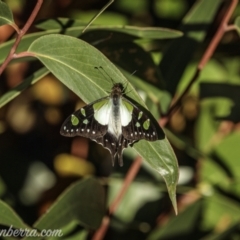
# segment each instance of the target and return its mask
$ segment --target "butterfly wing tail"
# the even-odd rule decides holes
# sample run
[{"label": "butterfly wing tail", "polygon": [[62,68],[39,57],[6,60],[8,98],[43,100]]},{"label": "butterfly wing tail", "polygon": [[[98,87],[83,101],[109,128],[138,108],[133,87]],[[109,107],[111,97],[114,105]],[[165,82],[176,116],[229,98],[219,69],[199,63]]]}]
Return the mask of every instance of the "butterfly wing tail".
[{"label": "butterfly wing tail", "polygon": [[130,141],[125,138],[123,137],[125,136],[121,136],[120,140],[119,138],[118,147],[116,148],[116,152],[114,156],[114,161],[118,161],[119,164],[122,168],[123,164],[123,156],[122,156],[124,148],[127,148],[130,143]]},{"label": "butterfly wing tail", "polygon": [[122,150],[120,153],[118,150],[118,153],[117,151],[112,159],[112,163],[114,167],[114,163],[117,162],[118,162],[121,167],[123,166],[123,165]]},{"label": "butterfly wing tail", "polygon": [[127,148],[130,143],[130,141],[126,139],[122,136],[119,137],[119,139],[117,139],[112,135],[109,132],[102,137],[95,139],[94,140],[100,144],[105,148],[108,149],[111,155],[112,160],[112,164],[114,167],[115,162],[118,162],[120,166],[123,166],[123,160],[122,153],[124,148]]}]

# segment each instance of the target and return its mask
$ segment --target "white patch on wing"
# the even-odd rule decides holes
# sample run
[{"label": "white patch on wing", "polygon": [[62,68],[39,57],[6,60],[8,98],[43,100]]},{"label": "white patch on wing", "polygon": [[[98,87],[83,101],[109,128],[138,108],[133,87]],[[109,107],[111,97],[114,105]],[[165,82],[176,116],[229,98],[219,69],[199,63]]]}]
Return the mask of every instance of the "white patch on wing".
[{"label": "white patch on wing", "polygon": [[120,100],[120,112],[121,122],[122,126],[127,126],[132,119],[132,113],[130,112],[129,111],[122,100]]},{"label": "white patch on wing", "polygon": [[111,109],[111,101],[107,101],[102,107],[97,110],[95,110],[94,116],[97,121],[101,124],[103,125],[107,125],[109,122],[110,115]]}]

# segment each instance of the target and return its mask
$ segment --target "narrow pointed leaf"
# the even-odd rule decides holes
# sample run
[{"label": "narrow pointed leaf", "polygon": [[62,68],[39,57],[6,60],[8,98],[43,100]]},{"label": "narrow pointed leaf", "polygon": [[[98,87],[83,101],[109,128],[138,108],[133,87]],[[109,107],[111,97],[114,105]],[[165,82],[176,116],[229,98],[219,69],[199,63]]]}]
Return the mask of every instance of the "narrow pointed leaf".
[{"label": "narrow pointed leaf", "polygon": [[217,11],[222,3],[222,0],[208,1],[210,0],[202,0],[200,1],[195,1],[195,3],[190,11],[183,20],[180,30],[184,32],[184,36],[178,39],[174,39],[168,48],[165,52],[162,59],[160,63],[160,67],[161,71],[166,83],[166,87],[169,92],[174,96],[175,91],[185,69],[189,63],[191,61],[195,51],[203,41],[212,22],[214,18]]},{"label": "narrow pointed leaf", "polygon": [[[50,208],[33,226],[40,231],[46,229],[56,230],[60,230],[68,225],[72,222],[77,222],[81,225],[88,228],[95,229],[99,227],[105,212],[104,195],[104,189],[95,179],[91,178],[87,178],[77,182],[71,186],[63,193],[60,196],[56,201]],[[44,238],[38,237],[33,237],[25,237],[24,240],[39,240]],[[63,235],[61,239],[66,239]]]},{"label": "narrow pointed leaf", "polygon": [[37,71],[30,76],[28,77],[21,83],[17,86],[12,89],[0,97],[0,108],[7,104],[9,102],[16,97],[23,91],[33,84],[34,84],[39,80],[45,76],[49,73],[49,70],[46,68],[41,68],[41,69]]},{"label": "narrow pointed leaf", "polygon": [[[175,212],[177,213],[176,193],[176,187],[178,180],[178,166],[176,157],[168,140],[165,138],[165,139],[160,141],[154,142],[140,141],[134,145],[135,150],[149,163],[151,167],[161,174],[167,186],[168,191],[170,199],[171,199]],[[146,151],[142,151],[143,148]]]},{"label": "narrow pointed leaf", "polygon": [[[97,25],[93,24],[87,28],[88,31],[95,30],[106,30],[119,32],[126,33],[133,36],[140,38],[151,39],[160,39],[173,38],[180,37],[182,36],[182,32],[175,30],[166,28],[150,27],[139,27],[133,26],[111,25]],[[84,22],[79,20],[64,18],[58,18],[54,19],[48,19],[37,24],[36,25],[39,29],[46,30],[51,30],[56,29],[60,30],[67,27],[75,27],[84,29],[87,23]]]},{"label": "narrow pointed leaf", "polygon": [[104,189],[95,179],[91,178],[86,178],[88,179],[81,180],[69,187],[57,200],[50,208],[45,215],[42,216],[33,226],[39,229],[55,229],[60,228],[66,225],[72,221],[78,221],[82,225],[88,227],[92,229],[97,229],[100,225],[105,212],[104,197]]},{"label": "narrow pointed leaf", "polygon": [[240,35],[240,17],[239,16],[235,19],[234,24],[239,35]]},{"label": "narrow pointed leaf", "polygon": [[32,229],[26,225],[23,221],[17,214],[13,209],[4,202],[0,200],[0,224],[3,225],[8,226],[12,226],[14,228],[19,228],[28,229]]},{"label": "narrow pointed leaf", "polygon": [[176,217],[172,217],[164,227],[158,227],[152,231],[150,235],[148,236],[147,240],[169,239],[178,239],[179,236],[184,236],[192,232],[194,232],[195,228],[199,225],[199,220],[203,207],[203,201],[200,199],[189,206],[182,212],[177,216]]}]

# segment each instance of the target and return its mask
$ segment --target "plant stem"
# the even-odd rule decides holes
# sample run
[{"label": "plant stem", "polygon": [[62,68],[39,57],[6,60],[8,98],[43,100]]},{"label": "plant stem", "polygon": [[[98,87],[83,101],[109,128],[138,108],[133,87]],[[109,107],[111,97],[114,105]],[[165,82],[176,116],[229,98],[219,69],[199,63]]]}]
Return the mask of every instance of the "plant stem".
[{"label": "plant stem", "polygon": [[142,161],[141,157],[137,157],[132,164],[131,167],[127,173],[127,174],[122,187],[118,194],[111,204],[109,208],[109,210],[108,215],[104,217],[102,223],[100,227],[95,233],[92,239],[93,240],[101,240],[103,239],[108,228],[110,223],[110,219],[116,210],[130,185],[136,176],[141,166]]},{"label": "plant stem", "polygon": [[18,33],[18,35],[8,55],[3,63],[0,68],[0,76],[5,69],[11,60],[16,56],[15,53],[18,46],[22,38],[28,30],[30,26],[31,26],[39,11],[43,2],[43,0],[38,0],[35,7],[34,8],[30,16],[24,26]]},{"label": "plant stem", "polygon": [[174,112],[180,107],[182,100],[188,92],[194,83],[195,83],[199,76],[201,71],[209,60],[213,54],[215,50],[222,38],[225,32],[229,30],[228,25],[228,23],[232,15],[234,10],[237,6],[238,0],[232,0],[229,6],[225,12],[224,16],[215,34],[207,48],[202,57],[192,78],[186,88],[181,95],[177,100],[170,108],[164,118],[167,118],[167,120],[162,122],[166,124]]}]

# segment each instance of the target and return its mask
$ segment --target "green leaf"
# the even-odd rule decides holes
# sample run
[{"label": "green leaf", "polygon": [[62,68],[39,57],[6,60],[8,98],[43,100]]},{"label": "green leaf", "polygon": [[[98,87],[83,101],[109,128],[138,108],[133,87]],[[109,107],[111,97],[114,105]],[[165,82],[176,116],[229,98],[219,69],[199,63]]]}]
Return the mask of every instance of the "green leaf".
[{"label": "green leaf", "polygon": [[[145,106],[144,102],[139,96],[134,88],[129,84],[122,74],[103,54],[87,43],[78,39],[66,36],[58,35],[49,35],[40,38],[34,42],[29,49],[60,81],[79,96],[87,103],[108,95],[113,83],[111,81],[123,83],[127,87],[126,91],[130,97],[139,103]],[[174,207],[176,211],[175,191],[178,178],[178,168],[176,158],[168,141],[166,140],[151,142],[141,141],[134,147],[141,156],[157,171],[162,175],[167,185],[168,191]],[[97,66],[102,66],[108,75],[103,78],[103,75],[98,71],[93,68]]]},{"label": "green leaf", "polygon": [[[159,186],[159,181],[157,184],[144,180],[146,181],[133,181],[124,195],[117,209],[114,213],[114,216],[119,220],[125,223],[125,224],[129,224],[133,222],[136,215],[145,204],[155,201],[159,200],[162,196],[162,190]],[[115,198],[121,189],[123,184],[123,179],[111,177],[108,186],[108,201],[109,203],[113,202]]]},{"label": "green leaf", "polygon": [[[153,85],[163,89],[165,85],[158,68],[154,62],[150,53],[146,51],[143,47],[136,43],[133,38],[129,40],[129,35],[124,33],[111,33],[111,40],[94,45],[97,49],[104,53],[105,56],[112,62],[119,67],[126,70],[128,72],[132,73],[133,69],[137,69],[141,71],[135,71],[132,75],[137,76],[144,81],[151,83]],[[82,40],[84,40],[89,43],[94,42],[99,42],[99,35],[102,34],[102,39],[108,38],[110,33],[105,31],[105,36],[103,36],[104,31],[99,31],[93,34],[93,32],[87,33],[82,36]]]},{"label": "green leaf", "polygon": [[3,225],[7,226],[11,226],[14,228],[31,229],[30,227],[26,225],[23,221],[16,213],[13,209],[4,202],[1,199],[0,201],[0,224]]},{"label": "green leaf", "polygon": [[8,24],[10,24],[10,25],[14,24],[13,16],[11,11],[7,4],[3,2],[0,0],[0,26]]},{"label": "green leaf", "polygon": [[[100,226],[103,217],[105,213],[105,199],[104,191],[103,187],[99,184],[97,180],[93,178],[86,178],[79,181],[70,186],[67,190],[65,190],[44,215],[39,218],[33,226],[39,230],[51,230],[55,231],[62,230],[61,234],[65,234],[65,229],[71,227],[71,224],[75,224],[77,222],[82,226],[92,229],[96,229]],[[29,240],[38,239],[43,239],[40,237],[27,237],[23,239]],[[66,239],[65,236],[62,236],[63,239]]]},{"label": "green leaf", "polygon": [[208,29],[214,18],[217,11],[219,7],[222,3],[222,0],[208,1],[210,0],[203,0],[201,1],[196,1],[189,13],[186,15],[180,28],[180,30],[184,32],[184,36],[181,38],[173,40],[173,41],[167,50],[164,54],[161,62],[160,63],[160,68],[167,85],[167,90],[173,95],[174,95],[178,84],[186,67],[192,59],[195,51],[204,40]]},{"label": "green leaf", "polygon": [[190,233],[195,231],[194,230],[199,224],[199,217],[201,213],[203,204],[203,201],[199,200],[186,208],[186,209],[177,216],[173,216],[169,221],[164,227],[158,227],[154,230],[152,232],[148,238],[146,239],[148,240],[169,239],[177,239],[181,236],[189,236]]},{"label": "green leaf", "polygon": [[[154,105],[155,105],[160,108],[162,112],[166,112],[169,105],[171,101],[171,97],[169,93],[166,91],[158,89],[160,88],[155,87],[151,84],[142,80],[135,75],[131,74],[130,74],[122,69],[121,70],[121,71],[128,80],[139,90],[143,90],[147,95],[151,101],[151,105],[152,106],[148,106],[150,110],[154,107],[152,103],[156,103]],[[160,116],[156,115],[152,112],[153,116],[156,118]]]},{"label": "green leaf", "polygon": [[[53,34],[41,37],[32,43],[32,44],[29,48],[29,52],[33,53],[60,81],[79,96],[87,103],[91,102],[102,97],[107,96],[112,87],[112,81],[116,82],[120,82],[126,85],[127,81],[119,70],[100,52],[90,45],[83,41],[72,37],[54,34]],[[134,88],[128,83],[126,92],[129,92],[129,96],[144,105],[143,100],[138,95]],[[109,76],[103,77],[102,73],[94,68],[101,65]]]},{"label": "green leaf", "polygon": [[231,226],[224,231],[220,233],[216,233],[210,234],[206,236],[205,236],[203,240],[219,240],[234,239],[238,239],[239,237],[239,235],[240,223],[238,222],[235,223],[231,225],[233,226]]},{"label": "green leaf", "polygon": [[28,77],[21,83],[17,86],[13,88],[9,91],[0,97],[0,108],[7,104],[9,102],[16,97],[23,91],[29,87],[30,86],[34,84],[45,76],[49,73],[49,70],[44,67],[34,73],[30,76]]},{"label": "green leaf", "polygon": [[208,184],[204,184],[206,185],[202,187],[204,195],[208,195],[208,197],[205,197],[204,200],[203,216],[204,220],[201,225],[202,225],[202,227],[203,231],[207,231],[210,229],[214,229],[215,227],[220,225],[223,218],[227,218],[228,220],[228,226],[240,221],[240,205],[238,200],[235,200],[230,197],[219,192],[210,185]]},{"label": "green leaf", "polygon": [[[207,0],[203,0],[199,2],[196,2],[192,9],[190,10],[189,14],[187,14],[183,20],[183,24],[182,27],[186,32],[187,30],[187,36],[188,36],[194,39],[199,42],[203,41],[207,31],[214,18],[216,13],[218,9],[222,3],[222,0],[209,1]],[[192,28],[189,32],[189,26],[187,26],[191,24],[195,24],[195,28]],[[201,26],[204,24],[206,26]]]},{"label": "green leaf", "polygon": [[[106,30],[120,32],[128,34],[139,38],[152,39],[160,39],[173,38],[180,37],[182,36],[182,32],[175,30],[166,28],[148,27],[125,26],[119,25],[97,25],[93,24],[87,29],[88,31],[93,30]],[[35,26],[43,30],[61,30],[65,28],[70,25],[72,29],[73,28],[84,29],[87,23],[85,23],[82,21],[72,19],[64,18],[59,18],[55,19],[49,19],[38,24]]]},{"label": "green leaf", "polygon": [[[26,51],[32,42],[42,36],[55,33],[60,33],[64,30],[64,34],[70,36],[79,37],[82,29],[83,30],[87,24],[80,21],[68,19],[63,19],[53,19],[47,20],[37,25],[40,28],[48,30],[46,31],[38,32],[25,35],[22,39],[17,49],[17,53],[24,51]],[[152,39],[159,39],[180,37],[182,34],[182,32],[169,29],[157,28],[148,28],[132,27],[130,26],[125,28],[124,26],[94,26],[90,26],[88,30],[94,31],[105,30],[109,31],[109,35],[113,31],[126,33],[132,36],[143,38]],[[11,47],[15,41],[15,39],[3,43],[0,47],[0,63],[2,63],[8,54]],[[101,36],[99,40],[102,40]],[[13,61],[19,61],[19,59]]]},{"label": "green leaf", "polygon": [[240,36],[240,17],[237,17],[234,22],[234,24],[236,27],[238,33]]},{"label": "green leaf", "polygon": [[104,195],[104,190],[102,186],[93,178],[87,178],[77,182],[68,188],[57,200],[50,208],[34,225],[37,229],[58,229],[63,227],[72,221],[77,221],[81,225],[93,229],[97,229],[100,225],[105,212]]},{"label": "green leaf", "polygon": [[148,142],[144,140],[140,141],[134,145],[135,150],[148,162],[151,167],[161,174],[166,184],[168,190],[169,196],[172,202],[175,211],[177,214],[176,192],[176,188],[178,180],[178,165],[176,157],[168,140],[165,138],[164,140],[153,142]]},{"label": "green leaf", "polygon": [[[22,40],[21,40],[16,52],[17,53],[24,51],[26,51],[31,43],[36,39],[45,34],[47,33],[45,32],[37,32],[39,33],[28,34],[23,37]],[[10,40],[1,44],[0,47],[0,53],[1,51],[0,58],[0,63],[1,65],[6,58],[11,48],[15,41],[15,39],[11,39],[13,40]],[[18,61],[21,59],[17,59],[13,61]]]}]

